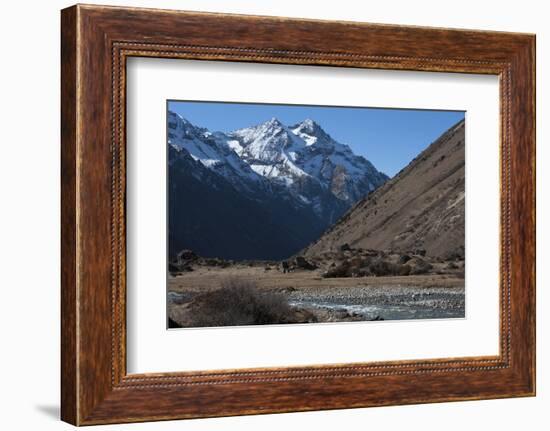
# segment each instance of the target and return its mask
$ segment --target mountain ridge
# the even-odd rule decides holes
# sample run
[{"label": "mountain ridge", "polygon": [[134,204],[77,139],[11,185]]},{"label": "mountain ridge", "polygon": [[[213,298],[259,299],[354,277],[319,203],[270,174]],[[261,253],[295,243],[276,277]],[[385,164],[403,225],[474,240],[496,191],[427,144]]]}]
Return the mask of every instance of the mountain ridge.
[{"label": "mountain ridge", "polygon": [[335,140],[310,118],[293,126],[294,131],[274,117],[262,123],[230,132],[210,132],[208,129],[196,126],[180,115],[169,110],[169,144],[188,151],[196,159],[227,178],[238,188],[248,193],[252,192],[250,182],[265,189],[276,184],[286,187],[296,200],[311,205],[319,217],[332,223],[353,203],[388,180],[388,176],[377,170],[372,163],[362,156],[355,155],[350,147]]},{"label": "mountain ridge", "polygon": [[407,252],[414,250],[421,250],[431,256],[446,258],[450,256],[464,257],[465,189],[465,121],[461,120],[450,128],[415,158],[395,176],[375,191],[352,206],[340,220],[325,231],[323,235],[303,250],[302,255],[315,256],[326,251],[346,247]]},{"label": "mountain ridge", "polygon": [[[289,127],[275,118],[259,124],[227,133],[221,132],[212,132],[205,128],[197,126],[175,112],[168,111],[168,145],[173,151],[169,150],[169,164],[177,158],[181,159],[183,151],[211,172],[217,175],[215,183],[218,188],[226,188],[225,181],[237,192],[243,194],[259,208],[269,208],[282,217],[286,213],[300,214],[303,221],[294,221],[304,232],[304,236],[293,226],[273,228],[274,232],[291,231],[303,240],[303,244],[289,246],[287,256],[296,253],[342,215],[354,202],[376,189],[389,178],[377,170],[365,157],[354,154],[350,147],[335,140],[310,118]],[[176,167],[171,165],[168,181],[180,181],[179,192],[185,194],[185,185],[180,182],[186,174],[176,172]],[[185,247],[188,232],[171,238],[176,244],[170,247],[172,254]],[[185,209],[177,205],[180,211],[176,213],[171,212],[171,232],[180,231],[175,227],[176,220],[185,220]],[[186,160],[178,169],[202,169]],[[194,178],[191,182],[195,188],[200,188]],[[178,200],[178,194],[173,194],[171,199]],[[223,197],[217,196],[217,200],[224,201]],[[202,250],[209,256],[208,250]]]}]

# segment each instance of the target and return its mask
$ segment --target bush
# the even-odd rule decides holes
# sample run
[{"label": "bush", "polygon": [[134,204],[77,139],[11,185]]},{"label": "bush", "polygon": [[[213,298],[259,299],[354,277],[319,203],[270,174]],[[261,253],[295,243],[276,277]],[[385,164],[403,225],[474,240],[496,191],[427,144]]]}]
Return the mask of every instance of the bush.
[{"label": "bush", "polygon": [[325,278],[335,278],[350,277],[351,275],[351,266],[349,261],[345,260],[340,264],[330,269],[322,275]]},{"label": "bush", "polygon": [[[422,258],[418,257],[408,259],[406,264],[401,263],[395,263],[389,260],[389,257],[380,257],[376,258],[370,257],[356,257],[351,259],[347,259],[331,268],[323,274],[323,278],[336,278],[373,276],[401,276],[425,274],[432,270],[433,266]],[[399,262],[405,259],[398,258]]]},{"label": "bush", "polygon": [[453,262],[449,262],[448,264],[447,262],[446,269],[457,269],[459,268],[457,264]]},{"label": "bush", "polygon": [[223,326],[290,323],[294,320],[294,311],[283,294],[277,292],[260,290],[254,282],[240,279],[230,279],[222,283],[219,289],[197,295],[189,305],[189,317],[191,321],[189,326]]},{"label": "bush", "polygon": [[428,273],[429,271],[433,269],[433,265],[420,258],[416,257],[416,258],[411,259],[408,263],[411,267],[410,275],[419,275]]},{"label": "bush", "polygon": [[410,275],[411,273],[411,268],[409,265],[405,264],[403,265],[399,265],[399,275],[404,276]]},{"label": "bush", "polygon": [[399,274],[400,265],[397,265],[387,261],[380,259],[372,263],[369,267],[370,272],[375,275],[378,276],[396,275]]}]

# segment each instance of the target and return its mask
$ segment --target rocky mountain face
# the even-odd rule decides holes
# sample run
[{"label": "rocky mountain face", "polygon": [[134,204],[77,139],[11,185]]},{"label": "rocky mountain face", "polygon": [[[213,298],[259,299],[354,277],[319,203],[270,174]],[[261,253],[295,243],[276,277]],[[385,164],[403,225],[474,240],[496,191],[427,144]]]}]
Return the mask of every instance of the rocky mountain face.
[{"label": "rocky mountain face", "polygon": [[397,252],[419,252],[428,256],[446,259],[464,259],[465,221],[465,122],[461,121],[452,127],[420,154],[406,167],[393,178],[353,206],[344,216],[314,243],[304,250],[304,255],[312,257],[332,251],[347,249],[362,249],[389,250]]},{"label": "rocky mountain face", "polygon": [[295,253],[315,239],[357,201],[384,183],[388,178],[363,157],[354,154],[350,148],[334,140],[316,123],[309,119],[289,128],[274,118],[262,124],[228,133],[214,132],[196,126],[174,112],[169,112],[168,123],[169,177],[169,252],[171,256],[183,248],[191,248],[204,256],[213,256],[234,259],[283,259]]},{"label": "rocky mountain face", "polygon": [[336,221],[349,206],[385,182],[389,178],[378,170],[364,157],[355,155],[349,147],[334,140],[314,120],[308,119],[289,128],[273,117],[270,121],[253,127],[234,131],[231,135],[238,143],[234,148],[236,152],[255,172],[275,182],[286,185],[293,194],[312,207],[321,218],[330,224]]}]

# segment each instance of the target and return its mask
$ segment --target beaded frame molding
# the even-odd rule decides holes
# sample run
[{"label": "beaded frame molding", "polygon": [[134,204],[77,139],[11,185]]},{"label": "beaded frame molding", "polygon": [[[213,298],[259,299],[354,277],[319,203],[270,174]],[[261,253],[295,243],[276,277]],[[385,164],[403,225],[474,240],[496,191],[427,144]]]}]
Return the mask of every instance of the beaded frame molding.
[{"label": "beaded frame molding", "polygon": [[[535,395],[535,35],[384,25],[83,5],[78,5],[62,10],[61,44],[62,54],[62,153],[62,345],[61,417],[65,422],[80,425],[360,407]],[[125,243],[126,155],[126,58],[135,56],[184,59],[338,66],[360,68],[492,74],[500,77],[500,152],[501,162],[500,227],[500,350],[497,356],[232,370],[144,374],[126,374],[126,247]]]}]

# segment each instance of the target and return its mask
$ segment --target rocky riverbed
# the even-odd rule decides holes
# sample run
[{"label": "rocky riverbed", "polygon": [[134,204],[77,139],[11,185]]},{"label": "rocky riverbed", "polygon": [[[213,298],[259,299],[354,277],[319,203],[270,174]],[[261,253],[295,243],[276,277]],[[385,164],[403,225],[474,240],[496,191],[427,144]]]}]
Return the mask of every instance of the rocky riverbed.
[{"label": "rocky riverbed", "polygon": [[324,315],[325,320],[331,321],[346,320],[393,320],[439,318],[460,318],[465,316],[465,300],[464,289],[460,287],[414,287],[413,286],[381,286],[369,287],[365,286],[344,288],[329,288],[297,290],[289,293],[288,299],[290,304],[308,309],[317,314]]},{"label": "rocky riverbed", "polygon": [[447,318],[465,318],[465,297],[464,280],[453,276],[433,274],[429,275],[349,278],[328,279],[321,276],[319,271],[297,271],[287,274],[252,266],[232,266],[227,268],[213,267],[197,267],[196,270],[168,278],[168,308],[169,316],[187,322],[191,320],[194,301],[200,296],[204,299],[208,292],[214,292],[228,279],[237,279],[255,284],[257,291],[283,297],[294,312],[288,323],[361,321]]}]

